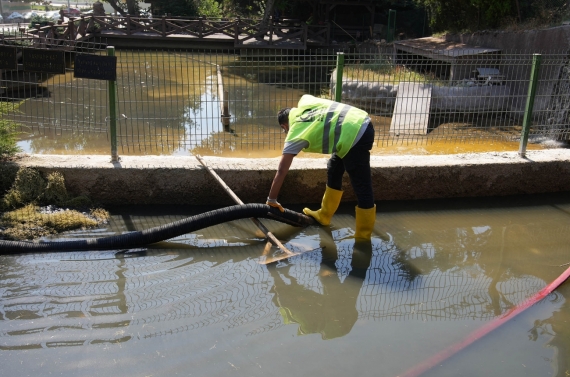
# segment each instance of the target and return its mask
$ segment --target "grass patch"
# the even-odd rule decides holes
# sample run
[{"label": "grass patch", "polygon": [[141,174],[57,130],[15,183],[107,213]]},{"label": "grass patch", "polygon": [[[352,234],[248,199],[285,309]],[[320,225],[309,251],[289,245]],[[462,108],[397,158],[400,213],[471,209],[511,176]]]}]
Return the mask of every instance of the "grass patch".
[{"label": "grass patch", "polygon": [[395,85],[401,82],[434,83],[441,84],[446,84],[433,73],[421,73],[406,66],[400,65],[396,65],[387,57],[383,55],[377,55],[374,59],[361,61],[350,64],[346,64],[343,69],[343,77],[357,81],[368,82],[388,83]]},{"label": "grass patch", "polygon": [[369,82],[389,83],[396,85],[401,82],[432,83],[442,83],[435,75],[429,74],[422,74],[412,70],[403,66],[396,66],[386,63],[367,63],[369,64],[348,65],[344,67],[343,77],[358,81]]}]

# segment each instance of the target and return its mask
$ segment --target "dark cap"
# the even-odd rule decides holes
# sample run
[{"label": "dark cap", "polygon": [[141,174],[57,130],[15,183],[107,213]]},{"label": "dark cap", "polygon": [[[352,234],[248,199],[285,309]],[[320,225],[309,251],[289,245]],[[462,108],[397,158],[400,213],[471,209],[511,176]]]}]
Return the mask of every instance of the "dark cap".
[{"label": "dark cap", "polygon": [[289,119],[289,113],[291,108],[284,108],[278,111],[278,121],[279,125],[281,125],[289,122],[288,117]]}]

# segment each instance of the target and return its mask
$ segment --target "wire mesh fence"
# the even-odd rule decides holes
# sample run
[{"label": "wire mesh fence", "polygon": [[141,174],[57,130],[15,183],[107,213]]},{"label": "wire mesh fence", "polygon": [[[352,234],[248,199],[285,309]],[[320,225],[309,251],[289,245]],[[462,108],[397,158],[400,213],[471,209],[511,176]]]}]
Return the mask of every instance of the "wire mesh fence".
[{"label": "wire mesh fence", "polygon": [[[569,61],[567,53],[551,53],[542,55],[532,113],[528,112],[530,74],[534,55],[529,52],[507,52],[489,49],[419,49],[407,45],[408,49],[388,48],[367,52],[345,52],[343,65],[339,67],[338,52],[331,50],[297,50],[247,49],[226,51],[148,50],[117,50],[116,111],[117,143],[120,154],[221,154],[238,152],[281,150],[284,138],[276,121],[276,112],[283,107],[294,107],[303,93],[334,100],[336,93],[341,93],[337,100],[362,108],[369,113],[375,126],[378,146],[420,144],[443,141],[452,143],[502,141],[519,143],[525,114],[530,118],[530,140],[568,140]],[[65,51],[65,74],[51,74],[21,70],[3,70],[0,99],[15,105],[4,110],[3,118],[20,125],[22,148],[31,153],[68,153],[107,154],[110,146],[110,109],[108,85],[105,81],[75,77],[73,62],[77,54],[105,55],[103,44],[79,44]],[[342,70],[342,90],[337,89],[337,67]]]}]

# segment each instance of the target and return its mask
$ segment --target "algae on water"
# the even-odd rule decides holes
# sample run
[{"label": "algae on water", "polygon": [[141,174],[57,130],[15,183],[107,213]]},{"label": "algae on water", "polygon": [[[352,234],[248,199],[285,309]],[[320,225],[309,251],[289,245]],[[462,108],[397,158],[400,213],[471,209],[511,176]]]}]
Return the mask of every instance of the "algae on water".
[{"label": "algae on water", "polygon": [[38,170],[30,168],[22,168],[17,172],[14,182],[0,202],[0,209],[7,211],[0,216],[0,238],[18,240],[33,239],[65,231],[77,229],[92,228],[108,221],[110,213],[100,208],[92,209],[87,212],[81,212],[76,208],[92,208],[92,201],[87,196],[70,197],[66,189],[63,175],[58,172],[51,173],[44,179]]}]

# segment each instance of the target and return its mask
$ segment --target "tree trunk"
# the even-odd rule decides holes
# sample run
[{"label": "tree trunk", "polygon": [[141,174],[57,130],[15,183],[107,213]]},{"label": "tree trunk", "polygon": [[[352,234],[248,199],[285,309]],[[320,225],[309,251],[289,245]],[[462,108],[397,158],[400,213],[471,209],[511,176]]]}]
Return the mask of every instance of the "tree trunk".
[{"label": "tree trunk", "polygon": [[137,7],[137,0],[128,0],[126,1],[127,5],[127,8],[128,14],[134,16],[138,16]]},{"label": "tree trunk", "polygon": [[260,29],[261,30],[267,30],[268,28],[270,18],[273,13],[274,6],[275,4],[275,0],[267,0],[263,17],[261,22]]},{"label": "tree trunk", "polygon": [[123,16],[125,16],[128,14],[122,9],[121,9],[117,2],[117,0],[104,0],[109,3],[114,10],[118,13]]}]

